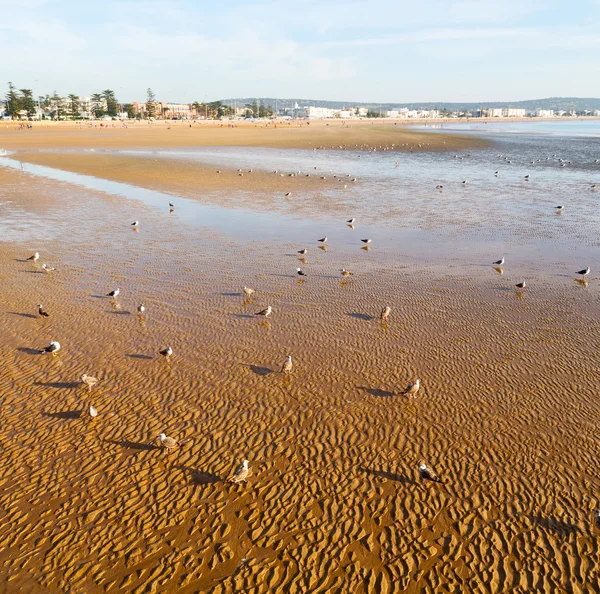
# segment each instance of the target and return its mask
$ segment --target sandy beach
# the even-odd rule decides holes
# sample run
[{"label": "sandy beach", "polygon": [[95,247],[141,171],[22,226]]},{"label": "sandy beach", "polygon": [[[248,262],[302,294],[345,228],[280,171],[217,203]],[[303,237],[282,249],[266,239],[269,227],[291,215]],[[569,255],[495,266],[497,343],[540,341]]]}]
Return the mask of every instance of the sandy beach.
[{"label": "sandy beach", "polygon": [[[526,186],[523,167],[494,179],[496,150],[486,138],[405,130],[393,125],[311,126],[305,128],[232,128],[134,125],[126,129],[81,129],[68,125],[22,131],[0,128],[0,147],[15,152],[14,159],[165,194],[135,197],[0,166],[1,257],[0,382],[3,463],[0,469],[0,590],[7,592],[266,592],[595,592],[600,582],[600,532],[592,524],[592,510],[599,507],[600,477],[598,466],[600,283],[594,195],[583,180],[534,171]],[[169,155],[169,150],[215,146],[278,149],[264,154],[245,148],[250,165],[240,173],[238,153],[209,154]],[[398,156],[364,163],[355,145],[393,145]],[[585,224],[550,210],[566,196],[573,196],[570,209],[590,218]],[[241,460],[249,459],[251,473],[247,483],[226,482]],[[443,482],[422,484],[417,470],[423,460],[439,474]],[[155,438],[162,432],[183,442],[172,454],[161,451]],[[587,285],[573,276],[586,252],[593,272]],[[490,169],[490,182],[476,177],[481,162],[468,163],[471,151]],[[418,377],[423,385],[416,398],[406,397],[403,388]],[[53,339],[63,346],[55,356],[36,353]],[[83,372],[100,379],[91,391],[78,380]],[[506,252],[508,262],[500,274],[490,263]],[[293,373],[279,372],[287,354],[294,356]],[[323,154],[317,171],[306,166],[313,154]],[[269,304],[274,313],[266,319],[253,315]],[[169,344],[175,353],[169,361],[157,353]],[[361,162],[357,182],[347,181],[350,170]],[[394,160],[410,159],[395,177]],[[388,321],[378,319],[384,305],[392,307]],[[526,277],[530,287],[518,292],[513,285]],[[92,403],[100,414],[92,422],[86,411]],[[122,291],[115,301],[105,296],[118,286]],[[244,285],[257,290],[250,298],[241,292]],[[36,315],[40,303],[51,317]],[[325,251],[316,240],[328,234]],[[177,197],[170,213],[166,196]],[[58,269],[44,274],[42,262]],[[25,260],[37,250],[39,262]],[[356,215],[355,229],[344,222]]]}]

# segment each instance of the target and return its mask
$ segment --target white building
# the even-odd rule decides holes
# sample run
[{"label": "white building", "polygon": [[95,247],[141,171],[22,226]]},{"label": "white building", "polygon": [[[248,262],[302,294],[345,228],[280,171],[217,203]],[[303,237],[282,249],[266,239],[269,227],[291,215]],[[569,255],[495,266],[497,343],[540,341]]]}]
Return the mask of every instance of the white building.
[{"label": "white building", "polygon": [[503,111],[503,117],[525,117],[526,115],[526,109],[520,108],[505,108]]},{"label": "white building", "polygon": [[311,106],[306,106],[308,107],[300,108],[297,112],[297,117],[301,118],[310,119],[323,119],[336,117],[340,110],[337,110],[328,108]]},{"label": "white building", "polygon": [[366,117],[368,112],[368,109],[364,107],[361,107],[357,108],[357,115],[360,117]]},{"label": "white building", "polygon": [[554,110],[550,110],[538,109],[535,112],[535,116],[537,117],[550,118],[555,116]]}]

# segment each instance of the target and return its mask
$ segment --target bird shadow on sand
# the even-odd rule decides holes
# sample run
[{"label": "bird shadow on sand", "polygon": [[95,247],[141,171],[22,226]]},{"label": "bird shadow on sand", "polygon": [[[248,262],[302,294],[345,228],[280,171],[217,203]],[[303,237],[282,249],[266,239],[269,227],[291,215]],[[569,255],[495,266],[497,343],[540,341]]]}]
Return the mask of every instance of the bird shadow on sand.
[{"label": "bird shadow on sand", "polygon": [[233,314],[229,314],[233,317],[242,318],[251,318],[255,317],[249,314],[231,313]]},{"label": "bird shadow on sand", "polygon": [[542,528],[565,536],[574,534],[579,532],[579,528],[574,524],[557,520],[550,516],[548,517],[544,517],[540,515],[534,515],[524,514],[524,516]]},{"label": "bird shadow on sand", "polygon": [[131,449],[143,451],[152,451],[160,448],[157,446],[150,443],[144,442],[136,442],[128,440],[108,440],[108,439],[104,442],[110,444],[117,445],[125,449]]},{"label": "bird shadow on sand", "polygon": [[27,313],[13,312],[7,312],[8,314],[31,319],[36,319],[36,316],[32,314]]},{"label": "bird shadow on sand", "polygon": [[108,296],[105,295],[91,294],[90,297],[98,299],[108,299]]},{"label": "bird shadow on sand", "polygon": [[129,358],[143,360],[151,360],[154,358],[153,357],[148,355],[142,354],[132,353],[134,354],[127,354],[126,356]]},{"label": "bird shadow on sand", "polygon": [[24,273],[37,274],[43,274],[43,271],[39,270],[23,270],[20,272]]},{"label": "bird shadow on sand", "polygon": [[269,368],[250,364],[251,365],[247,365],[254,374],[261,376],[265,376],[275,372],[273,370]]},{"label": "bird shadow on sand", "polygon": [[115,315],[131,315],[131,312],[127,310],[105,310],[106,312],[107,313]]},{"label": "bird shadow on sand", "polygon": [[417,482],[400,474],[382,470],[371,469],[361,466],[357,468],[360,471],[378,478],[389,480],[400,483],[406,485],[416,485]]},{"label": "bird shadow on sand", "polygon": [[509,292],[513,291],[513,288],[507,287],[494,287],[493,290],[498,291],[505,292]]},{"label": "bird shadow on sand", "polygon": [[16,350],[31,355],[37,355],[41,354],[39,349],[35,349],[26,347],[21,347]]},{"label": "bird shadow on sand", "polygon": [[202,471],[191,467],[181,465],[176,467],[181,470],[187,474],[190,480],[190,483],[197,485],[208,485],[217,483],[222,481],[220,477],[211,473]]},{"label": "bird shadow on sand", "polygon": [[77,419],[81,418],[82,412],[77,410],[70,410],[68,411],[60,411],[51,413],[47,412],[41,413],[46,417],[54,418],[58,419],[69,420]]},{"label": "bird shadow on sand", "polygon": [[44,382],[36,381],[33,385],[48,387],[58,389],[75,389],[81,386],[81,382]]},{"label": "bird shadow on sand", "polygon": [[371,395],[377,397],[392,397],[397,395],[393,392],[388,391],[376,388],[372,388],[365,386],[357,386],[357,389],[366,392]]},{"label": "bird shadow on sand", "polygon": [[237,297],[242,296],[242,293],[240,292],[234,293],[236,292],[224,292],[220,293],[221,296],[230,297]]},{"label": "bird shadow on sand", "polygon": [[374,317],[367,314],[356,312],[349,312],[347,315],[356,319],[358,319],[366,321],[371,321],[375,318],[372,318]]}]

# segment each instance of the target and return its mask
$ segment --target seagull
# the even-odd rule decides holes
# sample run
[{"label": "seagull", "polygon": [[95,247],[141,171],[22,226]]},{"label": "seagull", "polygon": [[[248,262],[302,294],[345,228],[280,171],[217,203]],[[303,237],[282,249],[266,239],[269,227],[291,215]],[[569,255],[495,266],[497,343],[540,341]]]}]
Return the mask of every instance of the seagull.
[{"label": "seagull", "polygon": [[131,227],[135,228],[139,227],[139,221],[133,221],[135,222],[131,223]]},{"label": "seagull", "polygon": [[462,183],[464,185],[468,184],[467,183],[467,180],[463,180]]},{"label": "seagull", "polygon": [[140,305],[138,305],[137,310],[139,314],[143,314],[145,310],[145,307],[143,303],[140,303]]},{"label": "seagull", "polygon": [[522,289],[527,287],[526,283],[523,281],[523,282],[518,283],[515,285],[518,289]]},{"label": "seagull", "polygon": [[525,175],[524,179],[528,181],[529,179],[529,175]]},{"label": "seagull", "polygon": [[116,297],[120,294],[120,290],[121,289],[117,288],[116,289],[108,293],[106,296],[111,297]]},{"label": "seagull", "polygon": [[43,265],[42,263],[42,268],[46,273],[50,273],[51,272],[56,271],[56,269],[55,267],[51,267],[44,263]]},{"label": "seagull", "polygon": [[411,397],[416,397],[416,395],[420,388],[420,379],[416,379],[413,383],[409,383],[404,392],[404,394],[405,394]]},{"label": "seagull", "polygon": [[434,473],[435,472],[422,461],[419,465],[419,473],[420,477],[423,482],[427,480],[440,483],[442,482],[440,478]]},{"label": "seagull", "polygon": [[577,271],[576,275],[577,274],[583,276],[584,276],[588,275],[590,271],[590,267],[589,266],[584,269]]},{"label": "seagull", "polygon": [[556,208],[554,209],[561,211],[564,207],[564,205],[559,205],[554,207]]},{"label": "seagull", "polygon": [[505,263],[505,259],[503,256],[501,259],[494,262],[492,263],[497,266],[501,266]]},{"label": "seagull", "polygon": [[364,243],[364,244],[368,244],[372,242],[372,240],[370,239],[361,239],[360,241]]},{"label": "seagull", "polygon": [[174,208],[174,204],[170,201],[169,202],[169,206],[172,210]]},{"label": "seagull", "polygon": [[255,290],[251,288],[244,286],[242,290],[243,290],[243,293],[249,296],[255,293]]},{"label": "seagull", "polygon": [[285,192],[285,197],[289,197],[291,196],[291,192],[287,192],[286,194]]},{"label": "seagull", "polygon": [[42,305],[40,303],[38,306],[38,314],[42,317],[49,317],[49,314],[44,310]]},{"label": "seagull", "polygon": [[89,407],[89,411],[88,411],[91,418],[93,420],[98,416],[98,412],[96,408],[94,406],[90,405]]},{"label": "seagull", "polygon": [[346,221],[346,223],[351,225],[354,224],[355,220],[356,220],[355,218],[351,218],[351,219]]},{"label": "seagull", "polygon": [[381,310],[380,315],[380,319],[383,320],[387,319],[389,316],[391,312],[391,307],[387,306],[386,306]]},{"label": "seagull", "polygon": [[27,258],[28,261],[31,261],[36,262],[39,258],[39,254],[38,252],[34,252],[36,253],[32,255]]},{"label": "seagull", "polygon": [[58,352],[61,348],[61,344],[55,341],[51,341],[49,345],[39,351],[40,354],[47,353],[54,353]]},{"label": "seagull", "polygon": [[167,358],[169,358],[173,353],[172,347],[168,346],[166,348],[159,350],[159,354]]},{"label": "seagull", "polygon": [[327,236],[324,237],[318,240],[319,242],[323,243],[323,244],[327,242]]},{"label": "seagull", "polygon": [[169,452],[170,454],[170,450],[175,448],[181,445],[181,442],[173,438],[169,437],[164,433],[160,433],[155,439],[159,439],[160,443],[160,447],[166,450],[168,455]]},{"label": "seagull", "polygon": [[255,315],[260,316],[268,317],[272,312],[272,308],[269,304],[266,308],[256,313]]},{"label": "seagull", "polygon": [[343,277],[347,277],[352,275],[353,274],[349,271],[344,269],[341,269],[341,274]]},{"label": "seagull", "polygon": [[298,267],[296,270],[298,275],[301,276],[306,276],[306,275],[302,270],[302,269]]},{"label": "seagull", "polygon": [[232,477],[230,477],[229,482],[236,483],[247,482],[247,478],[249,473],[249,461],[244,459],[242,463],[234,470]]},{"label": "seagull", "polygon": [[595,511],[594,509],[594,515],[595,523],[597,528],[600,529],[600,509],[596,509]]},{"label": "seagull", "polygon": [[307,248],[302,248],[304,249],[299,250],[297,253],[301,255],[306,255],[307,253]]},{"label": "seagull", "polygon": [[436,189],[440,189],[439,190],[443,189],[443,185],[439,184],[437,186],[436,184]]},{"label": "seagull", "polygon": [[98,383],[98,379],[94,377],[83,374],[81,377],[81,381],[82,383],[87,385],[88,386],[88,390],[91,391],[92,387]]},{"label": "seagull", "polygon": [[281,369],[281,372],[287,374],[291,373],[293,366],[292,359],[291,355],[288,355]]}]

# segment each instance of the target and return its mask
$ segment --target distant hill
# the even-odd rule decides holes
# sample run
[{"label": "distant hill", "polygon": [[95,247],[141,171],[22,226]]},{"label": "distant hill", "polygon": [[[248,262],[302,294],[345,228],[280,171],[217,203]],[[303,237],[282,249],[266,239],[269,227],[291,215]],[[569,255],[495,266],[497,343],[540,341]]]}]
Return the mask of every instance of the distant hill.
[{"label": "distant hill", "polygon": [[411,109],[436,109],[441,110],[445,109],[451,112],[476,109],[480,107],[492,108],[497,107],[509,107],[531,109],[546,109],[570,111],[574,107],[575,111],[600,110],[600,98],[557,97],[519,101],[489,102],[436,102],[386,103],[327,101],[316,99],[297,99],[291,98],[285,99],[261,97],[222,99],[223,104],[241,106],[257,101],[261,101],[266,105],[291,108],[297,103],[300,107],[309,106],[324,107],[334,109],[357,107],[364,107],[377,110],[391,110],[405,107]]}]

